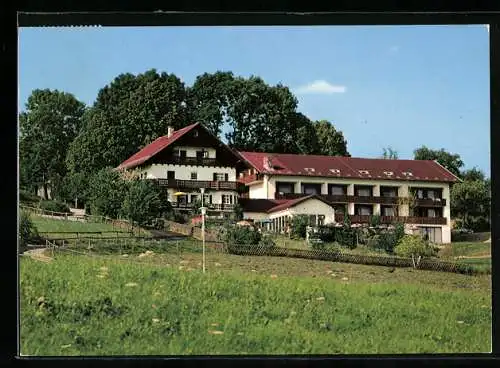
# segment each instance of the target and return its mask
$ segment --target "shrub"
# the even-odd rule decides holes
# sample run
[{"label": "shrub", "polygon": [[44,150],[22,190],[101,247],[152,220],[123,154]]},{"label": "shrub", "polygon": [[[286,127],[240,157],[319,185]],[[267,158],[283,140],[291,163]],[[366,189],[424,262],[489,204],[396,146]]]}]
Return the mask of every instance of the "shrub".
[{"label": "shrub", "polygon": [[263,236],[260,241],[258,245],[261,247],[268,249],[274,249],[276,246],[275,242],[273,241],[271,237],[267,236]]},{"label": "shrub", "polygon": [[335,241],[336,237],[336,230],[338,229],[332,226],[324,225],[326,226],[320,226],[318,229],[318,237],[324,242],[328,242],[330,243]]},{"label": "shrub", "polygon": [[400,223],[397,223],[394,230],[391,231],[389,230],[382,232],[378,240],[378,248],[382,249],[389,253],[393,253],[395,248],[400,241],[405,235],[404,230],[404,224]]},{"label": "shrub", "polygon": [[105,168],[94,174],[90,179],[88,200],[92,214],[101,216],[105,216],[113,218],[117,218],[122,208],[122,204],[125,196],[128,190],[128,183],[121,178],[119,173],[109,168]]},{"label": "shrub", "polygon": [[220,234],[222,239],[226,244],[231,245],[256,245],[260,243],[262,236],[260,232],[251,227],[243,226],[226,226]]},{"label": "shrub", "polygon": [[24,190],[21,189],[19,192],[19,198],[20,202],[26,202],[34,204],[35,203],[39,203],[41,199],[41,198],[34,194],[28,191]]},{"label": "shrub", "polygon": [[46,211],[56,212],[61,213],[71,213],[71,212],[68,206],[64,203],[54,200],[42,200],[40,203],[40,208]]},{"label": "shrub", "polygon": [[39,241],[39,237],[38,232],[36,227],[31,220],[29,213],[25,211],[20,211],[19,232],[19,246],[21,252],[25,250],[29,242]]},{"label": "shrub", "polygon": [[291,234],[292,238],[298,239],[304,239],[306,236],[306,230],[309,223],[309,217],[306,215],[297,215],[292,217],[290,226],[291,228]]},{"label": "shrub", "polygon": [[419,266],[420,260],[424,257],[431,257],[437,255],[436,249],[419,235],[405,235],[394,249],[395,253],[400,256],[405,257],[410,257],[412,260],[414,269]]},{"label": "shrub", "polygon": [[370,226],[372,227],[376,227],[380,225],[381,221],[381,219],[379,215],[372,215],[370,218]]},{"label": "shrub", "polygon": [[136,179],[129,183],[129,187],[124,199],[121,210],[121,214],[126,218],[142,226],[152,223],[153,220],[161,216],[162,206],[161,200],[156,185],[149,181]]}]

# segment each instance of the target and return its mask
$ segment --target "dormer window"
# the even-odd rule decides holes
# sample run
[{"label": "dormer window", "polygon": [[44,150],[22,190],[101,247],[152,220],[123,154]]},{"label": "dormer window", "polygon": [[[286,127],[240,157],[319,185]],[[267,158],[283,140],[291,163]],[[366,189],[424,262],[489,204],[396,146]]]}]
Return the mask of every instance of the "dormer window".
[{"label": "dormer window", "polygon": [[331,173],[338,174],[340,174],[340,170],[338,169],[329,169]]},{"label": "dormer window", "polygon": [[368,175],[369,173],[369,171],[367,170],[358,170],[359,173],[362,174]]},{"label": "dormer window", "polygon": [[384,171],[384,174],[388,176],[392,176],[394,173],[391,171]]},{"label": "dormer window", "polygon": [[410,172],[403,172],[403,175],[408,177],[412,177],[414,175]]},{"label": "dormer window", "polygon": [[305,168],[303,169],[307,172],[313,172],[316,170],[313,168]]}]

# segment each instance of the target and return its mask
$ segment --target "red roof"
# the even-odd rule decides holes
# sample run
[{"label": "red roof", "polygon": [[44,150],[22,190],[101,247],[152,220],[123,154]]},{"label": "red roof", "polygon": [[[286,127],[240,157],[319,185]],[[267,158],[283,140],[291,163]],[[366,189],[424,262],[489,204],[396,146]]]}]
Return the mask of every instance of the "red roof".
[{"label": "red roof", "polygon": [[317,199],[321,201],[330,205],[327,201],[322,198],[318,196],[313,194],[313,195],[306,196],[294,199],[285,199],[281,200],[271,199],[239,199],[239,203],[242,208],[244,212],[263,212],[270,213],[284,210],[292,207],[307,200],[312,198]]},{"label": "red roof", "polygon": [[[254,152],[239,152],[259,173],[279,175],[295,175],[317,177],[333,177],[354,179],[393,180],[402,180],[448,182],[455,182],[461,180],[434,160],[400,160],[342,157],[344,156],[330,156],[287,154]],[[271,167],[265,167],[264,161],[269,158]]]},{"label": "red roof", "polygon": [[195,123],[181,129],[174,131],[170,137],[166,136],[159,137],[154,141],[133,155],[125,161],[118,166],[118,169],[126,169],[138,166],[161,151],[168,146],[200,124],[201,123]]},{"label": "red roof", "polygon": [[317,195],[313,194],[313,195],[306,196],[295,199],[289,200],[286,202],[274,207],[267,211],[269,213],[280,211],[293,207],[307,200],[312,199],[317,199],[331,206],[331,204]]}]

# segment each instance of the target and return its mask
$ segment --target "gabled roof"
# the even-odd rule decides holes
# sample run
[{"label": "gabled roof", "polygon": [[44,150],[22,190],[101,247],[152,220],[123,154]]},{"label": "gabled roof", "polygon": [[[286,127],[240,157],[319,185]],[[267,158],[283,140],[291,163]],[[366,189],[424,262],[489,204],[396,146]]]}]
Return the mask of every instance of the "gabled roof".
[{"label": "gabled roof", "polygon": [[331,204],[324,199],[314,194],[308,196],[302,197],[295,199],[289,200],[286,202],[278,205],[274,207],[267,211],[269,213],[285,210],[289,208],[291,208],[301,203],[311,199],[316,199],[321,201],[322,202],[331,206]]},{"label": "gabled roof", "polygon": [[271,213],[288,209],[310,199],[317,199],[331,206],[332,205],[322,198],[318,196],[313,194],[314,195],[305,196],[300,198],[294,199],[285,199],[281,200],[271,199],[253,199],[243,198],[239,199],[239,203],[242,208],[244,212],[250,212]]},{"label": "gabled roof", "polygon": [[268,212],[272,208],[284,203],[289,202],[289,200],[283,199],[284,200],[268,199],[258,199],[240,198],[238,201],[244,212]]},{"label": "gabled roof", "polygon": [[163,136],[158,138],[152,142],[123,162],[118,166],[118,169],[127,169],[138,166],[146,161],[164,149],[184,135],[200,124],[201,123],[195,123],[173,132],[171,136]]},{"label": "gabled roof", "polygon": [[305,155],[253,152],[239,152],[259,173],[278,175],[327,177],[352,179],[393,180],[427,181],[442,182],[456,182],[461,180],[435,161],[427,160],[402,160],[359,158],[335,156]]},{"label": "gabled roof", "polygon": [[187,126],[181,129],[174,131],[170,137],[166,136],[167,135],[158,138],[120,164],[116,169],[129,169],[140,165],[151,158],[198,126],[202,128],[216,139],[217,139],[222,147],[238,158],[245,166],[248,165],[247,161],[241,156],[239,152],[231,148],[225,144],[216,137],[199,122]]}]

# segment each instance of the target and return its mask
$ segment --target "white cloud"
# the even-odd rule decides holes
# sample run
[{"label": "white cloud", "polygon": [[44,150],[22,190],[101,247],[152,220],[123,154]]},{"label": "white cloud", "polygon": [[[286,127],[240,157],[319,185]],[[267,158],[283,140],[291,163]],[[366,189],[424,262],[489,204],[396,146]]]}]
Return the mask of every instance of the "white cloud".
[{"label": "white cloud", "polygon": [[341,93],[345,93],[347,87],[339,85],[333,85],[323,80],[317,80],[309,84],[299,87],[295,91],[296,93],[301,94],[326,94]]}]

